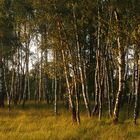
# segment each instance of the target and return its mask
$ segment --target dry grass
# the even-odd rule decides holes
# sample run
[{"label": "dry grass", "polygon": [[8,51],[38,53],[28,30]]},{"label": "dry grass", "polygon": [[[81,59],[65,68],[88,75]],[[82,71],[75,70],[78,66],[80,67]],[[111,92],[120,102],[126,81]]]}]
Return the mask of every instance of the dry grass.
[{"label": "dry grass", "polygon": [[3,140],[140,140],[140,125],[134,126],[130,120],[128,120],[123,123],[119,123],[118,125],[114,125],[107,119],[103,119],[103,120],[99,122],[97,118],[89,118],[84,114],[81,115],[81,125],[77,125],[72,123],[70,113],[65,113],[67,112],[63,109],[59,110],[59,114],[56,118],[53,114],[52,108],[50,107],[46,107],[46,105],[42,105],[42,106],[36,108],[33,106],[22,109],[20,107],[14,108],[9,111],[8,109],[1,109],[0,112],[0,139]]}]

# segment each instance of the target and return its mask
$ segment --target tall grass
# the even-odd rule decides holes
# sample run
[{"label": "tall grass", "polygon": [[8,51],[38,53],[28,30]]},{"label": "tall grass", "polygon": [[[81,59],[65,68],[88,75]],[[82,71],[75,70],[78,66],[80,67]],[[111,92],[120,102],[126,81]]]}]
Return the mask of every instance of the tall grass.
[{"label": "tall grass", "polygon": [[31,105],[27,105],[23,110],[20,106],[17,107],[13,107],[10,111],[7,109],[1,109],[0,112],[0,139],[3,140],[140,140],[140,125],[134,126],[133,123],[129,120],[124,121],[123,123],[119,123],[118,125],[113,125],[110,120],[106,117],[103,118],[102,121],[98,121],[98,118],[94,117],[95,118],[88,118],[84,112],[82,112],[81,117],[81,124],[79,125],[73,124],[71,120],[71,116],[69,112],[62,108],[60,108],[59,113],[59,114],[56,118],[54,115],[52,106],[44,105],[46,104],[35,105],[29,104]]}]

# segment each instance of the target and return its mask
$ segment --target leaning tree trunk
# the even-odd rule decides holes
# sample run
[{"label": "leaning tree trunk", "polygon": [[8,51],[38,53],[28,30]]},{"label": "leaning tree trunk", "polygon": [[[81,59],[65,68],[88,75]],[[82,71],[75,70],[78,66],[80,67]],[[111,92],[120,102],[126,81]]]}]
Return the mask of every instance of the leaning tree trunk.
[{"label": "leaning tree trunk", "polygon": [[[64,49],[62,49],[61,52],[63,63],[64,72],[67,88],[69,102],[69,106],[72,113],[72,118],[73,122],[77,122],[76,111],[76,109],[72,99],[72,93],[71,92],[69,79],[67,67],[66,59]],[[61,47],[64,47],[63,40],[62,42],[61,30],[62,26],[61,28],[61,24],[59,16],[58,15],[56,20],[57,22],[57,27],[59,34],[59,38]]]},{"label": "leaning tree trunk", "polygon": [[74,23],[75,37],[76,41],[77,53],[78,60],[79,66],[78,64],[79,69],[81,84],[82,88],[82,92],[83,96],[86,109],[89,117],[91,116],[91,115],[90,107],[88,99],[86,92],[85,84],[84,80],[85,78],[83,74],[82,66],[82,62],[80,52],[80,45],[78,32],[77,21],[75,11],[75,7],[73,4],[73,17]]}]

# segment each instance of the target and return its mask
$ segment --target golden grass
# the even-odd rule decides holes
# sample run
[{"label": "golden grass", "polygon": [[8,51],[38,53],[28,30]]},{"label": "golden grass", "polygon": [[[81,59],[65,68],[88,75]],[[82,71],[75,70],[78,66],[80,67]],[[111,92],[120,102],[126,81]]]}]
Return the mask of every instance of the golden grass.
[{"label": "golden grass", "polygon": [[126,120],[124,123],[120,123],[117,125],[113,125],[110,120],[106,119],[101,120],[103,121],[98,121],[98,119],[94,117],[95,118],[88,118],[83,112],[81,115],[81,123],[82,124],[78,125],[72,123],[70,113],[63,109],[60,109],[59,112],[60,113],[56,118],[53,113],[53,110],[50,106],[49,108],[42,106],[44,107],[37,107],[39,108],[32,107],[23,109],[18,107],[14,108],[9,111],[8,109],[1,109],[0,112],[0,139],[3,140],[140,140],[140,125],[134,126],[132,122],[130,120]]}]

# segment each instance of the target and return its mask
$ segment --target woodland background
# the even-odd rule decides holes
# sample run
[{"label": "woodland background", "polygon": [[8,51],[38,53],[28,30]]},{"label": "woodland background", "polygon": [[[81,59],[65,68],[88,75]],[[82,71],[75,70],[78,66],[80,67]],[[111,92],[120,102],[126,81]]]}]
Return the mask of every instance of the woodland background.
[{"label": "woodland background", "polygon": [[[87,139],[112,139],[112,135],[116,139],[140,139],[140,134],[138,120],[140,97],[140,40],[140,0],[46,0],[0,0],[0,108],[0,136],[4,139],[10,137],[14,139],[16,138],[42,139]],[[66,135],[60,134],[66,130]],[[138,126],[132,126],[133,123]],[[54,126],[51,131],[51,125]],[[125,127],[126,133],[123,132]],[[22,128],[24,133],[22,136]],[[66,129],[69,125],[69,130]],[[96,131],[95,126],[98,126]]]}]

